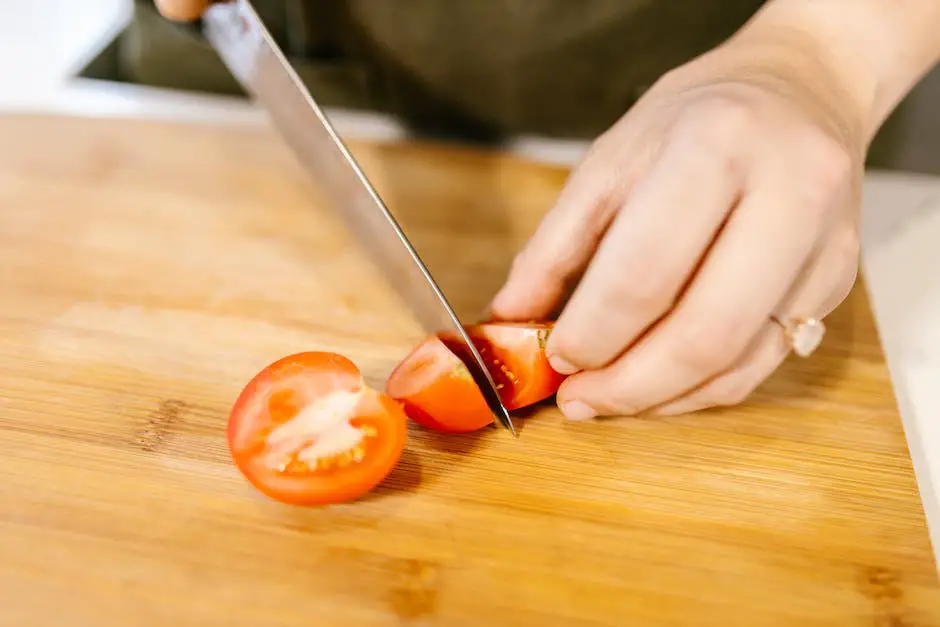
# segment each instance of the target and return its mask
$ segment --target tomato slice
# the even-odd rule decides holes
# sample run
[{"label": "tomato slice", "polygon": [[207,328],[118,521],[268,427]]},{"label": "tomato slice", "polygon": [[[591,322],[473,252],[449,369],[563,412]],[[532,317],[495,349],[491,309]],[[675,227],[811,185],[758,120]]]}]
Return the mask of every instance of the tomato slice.
[{"label": "tomato slice", "polygon": [[[463,433],[483,428],[494,420],[482,394],[465,365],[439,338],[430,336],[398,365],[387,382],[386,393],[403,403],[406,412],[413,421],[427,428],[450,433]],[[519,323],[493,322],[466,327],[468,334],[480,353],[497,386],[498,391],[507,409],[514,410],[539,402],[553,395],[565,377],[551,368],[543,349],[554,323]]]},{"label": "tomato slice", "polygon": [[372,490],[391,472],[401,457],[406,440],[407,418],[398,402],[367,387],[357,366],[343,356],[325,352],[305,352],[285,357],[267,366],[248,383],[233,406],[228,422],[227,439],[235,464],[252,485],[271,498],[296,505],[328,505],[353,500]]},{"label": "tomato slice", "polygon": [[507,409],[514,410],[534,404],[554,395],[566,377],[552,370],[545,352],[545,346],[554,324],[550,322],[538,323],[495,322],[476,325],[467,328],[468,333],[483,358],[495,381],[502,400]]},{"label": "tomato slice", "polygon": [[432,336],[422,343],[395,368],[386,385],[386,394],[402,402],[408,416],[415,422],[427,428],[450,433],[460,433],[476,430],[489,424],[493,418],[485,400],[467,368],[454,353],[450,351],[439,338]]}]

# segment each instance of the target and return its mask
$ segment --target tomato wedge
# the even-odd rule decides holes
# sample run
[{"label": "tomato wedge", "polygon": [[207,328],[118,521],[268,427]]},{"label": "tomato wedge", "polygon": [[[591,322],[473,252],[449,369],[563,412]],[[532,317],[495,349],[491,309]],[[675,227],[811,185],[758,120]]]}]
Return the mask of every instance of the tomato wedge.
[{"label": "tomato wedge", "polygon": [[513,410],[525,407],[541,401],[555,394],[566,377],[552,370],[545,352],[545,347],[554,323],[515,323],[503,322],[479,324],[469,327],[467,331],[484,360],[498,386],[501,397],[507,409]]},{"label": "tomato wedge", "polygon": [[[406,412],[413,421],[427,428],[450,433],[461,433],[477,430],[490,424],[494,419],[483,397],[466,366],[438,337],[429,337],[398,365],[387,382],[386,393],[403,403]],[[552,369],[545,354],[545,344],[554,323],[525,323],[491,322],[466,327],[467,332],[483,358],[507,409],[515,410],[541,401],[555,394],[565,377]]]},{"label": "tomato wedge", "polygon": [[407,418],[399,403],[367,387],[357,366],[343,356],[325,352],[305,352],[285,357],[267,366],[248,383],[233,406],[228,422],[227,439],[235,464],[252,485],[271,498],[295,505],[326,505],[354,500],[373,489],[391,472],[401,457],[406,440]]}]

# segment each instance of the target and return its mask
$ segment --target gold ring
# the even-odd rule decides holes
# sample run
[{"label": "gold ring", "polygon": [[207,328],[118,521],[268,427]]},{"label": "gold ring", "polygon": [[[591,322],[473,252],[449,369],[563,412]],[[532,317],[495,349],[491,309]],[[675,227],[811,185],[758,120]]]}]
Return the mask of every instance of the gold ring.
[{"label": "gold ring", "polygon": [[787,320],[775,315],[770,315],[771,319],[783,329],[788,343],[793,352],[800,357],[809,357],[821,344],[825,334],[826,328],[822,320],[814,318],[798,318]]}]

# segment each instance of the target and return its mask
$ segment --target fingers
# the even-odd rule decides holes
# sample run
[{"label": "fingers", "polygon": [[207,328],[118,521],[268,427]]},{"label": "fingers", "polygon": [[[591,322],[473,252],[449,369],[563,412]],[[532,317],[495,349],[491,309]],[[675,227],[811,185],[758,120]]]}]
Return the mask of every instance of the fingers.
[{"label": "fingers", "polygon": [[545,217],[526,246],[515,259],[506,282],[491,304],[490,309],[494,316],[505,320],[545,319],[559,306],[593,254],[598,241],[606,229],[613,214],[619,205],[619,200],[632,177],[626,172],[595,165],[606,162],[589,156],[571,176],[562,190],[554,207]]},{"label": "fingers", "polygon": [[733,405],[742,402],[772,372],[783,362],[789,351],[783,332],[775,322],[768,321],[757,337],[752,348],[732,371],[727,374],[721,375],[686,395],[675,400],[666,402],[651,413],[657,415],[676,415],[720,405]]},{"label": "fingers", "polygon": [[735,168],[711,150],[703,150],[699,136],[680,133],[647,175],[639,183],[615,219],[577,289],[557,322],[547,348],[553,367],[564,374],[605,366],[618,356],[671,307],[736,202],[742,183]]},{"label": "fingers", "polygon": [[[785,317],[809,317],[824,318],[846,299],[856,280],[859,255],[858,235],[854,225],[844,225],[829,239],[810,267],[798,289],[779,306],[778,311]],[[687,395],[658,407],[653,413],[657,415],[676,415],[716,406],[736,405],[746,400],[761,383],[774,372],[790,351],[782,329],[775,322],[768,322],[759,334],[754,346],[735,367]]]},{"label": "fingers", "polygon": [[210,4],[210,0],[155,0],[156,7],[161,14],[168,19],[175,21],[194,21],[200,18]]},{"label": "fingers", "polygon": [[702,384],[732,366],[752,344],[774,310],[791,289],[800,272],[805,267],[821,235],[827,231],[830,205],[843,201],[851,171],[840,172],[838,185],[827,176],[811,178],[801,169],[777,163],[749,185],[751,190],[733,214],[678,306],[629,352],[605,369],[581,373],[568,379],[558,394],[562,410],[570,400],[582,401],[577,413],[583,418],[585,405],[598,414],[635,414],[670,400]]}]

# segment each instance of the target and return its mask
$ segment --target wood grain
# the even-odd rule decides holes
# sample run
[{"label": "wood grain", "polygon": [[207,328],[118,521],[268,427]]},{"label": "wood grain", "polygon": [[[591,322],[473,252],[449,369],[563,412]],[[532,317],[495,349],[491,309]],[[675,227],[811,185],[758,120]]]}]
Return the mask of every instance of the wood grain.
[{"label": "wood grain", "polygon": [[[495,430],[464,437],[444,437],[413,428],[402,464],[378,490],[358,503],[326,509],[296,509],[268,501],[248,487],[227,459],[223,431],[230,403],[256,370],[287,353],[313,349],[338,351],[352,358],[376,386],[422,334],[334,219],[281,143],[269,131],[52,117],[0,117],[0,563],[0,623],[5,627],[200,626],[554,626],[697,625],[940,626],[940,593],[916,484],[872,318],[861,285],[832,316],[825,345],[812,360],[788,362],[745,406],[668,419],[568,424],[548,405],[522,418],[518,442]],[[503,156],[438,146],[353,144],[355,151],[464,317],[476,315],[499,285],[510,258],[556,195],[566,173]]]}]

